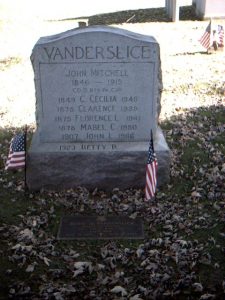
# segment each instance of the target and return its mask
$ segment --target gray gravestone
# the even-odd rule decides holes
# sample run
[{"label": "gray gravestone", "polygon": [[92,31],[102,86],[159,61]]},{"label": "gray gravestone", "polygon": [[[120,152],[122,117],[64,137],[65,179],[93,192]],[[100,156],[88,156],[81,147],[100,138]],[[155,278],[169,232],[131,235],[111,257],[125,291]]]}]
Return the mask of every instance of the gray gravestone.
[{"label": "gray gravestone", "polygon": [[161,131],[157,126],[160,109],[160,100],[162,87],[159,45],[153,37],[138,34],[120,29],[102,26],[94,26],[71,30],[54,36],[40,38],[34,47],[31,58],[35,74],[37,130],[34,135],[28,155],[27,166],[27,178],[28,188],[36,190],[41,188],[54,189],[61,189],[82,186],[89,188],[100,188],[109,190],[115,187],[123,189],[131,187],[144,187],[147,156],[151,130],[154,136],[154,144],[159,164],[158,176],[159,184],[166,182],[169,177],[169,149]]}]

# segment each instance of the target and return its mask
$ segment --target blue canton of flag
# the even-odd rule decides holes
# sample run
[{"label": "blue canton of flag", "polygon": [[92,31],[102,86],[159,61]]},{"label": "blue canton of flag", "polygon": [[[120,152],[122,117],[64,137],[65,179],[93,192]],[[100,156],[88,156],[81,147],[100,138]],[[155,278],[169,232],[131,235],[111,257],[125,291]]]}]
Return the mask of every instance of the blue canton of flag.
[{"label": "blue canton of flag", "polygon": [[148,154],[148,159],[146,169],[146,178],[145,195],[145,199],[148,200],[149,200],[154,197],[156,191],[157,179],[157,172],[158,164],[156,156],[154,151],[153,142],[153,138],[151,138]]},{"label": "blue canton of flag", "polygon": [[25,154],[26,156],[25,149],[25,134],[23,133],[15,136],[12,140],[10,144],[9,154],[7,159],[5,168],[6,170],[11,169],[16,169],[23,168],[25,165]]}]

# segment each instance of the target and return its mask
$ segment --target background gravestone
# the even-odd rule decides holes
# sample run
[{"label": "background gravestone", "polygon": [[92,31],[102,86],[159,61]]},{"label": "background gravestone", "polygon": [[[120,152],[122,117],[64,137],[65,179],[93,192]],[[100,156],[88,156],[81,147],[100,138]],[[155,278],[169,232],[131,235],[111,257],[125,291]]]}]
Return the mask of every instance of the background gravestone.
[{"label": "background gravestone", "polygon": [[123,189],[131,187],[144,187],[147,156],[151,130],[153,131],[155,149],[159,163],[158,184],[162,184],[169,179],[169,150],[162,133],[157,124],[160,111],[160,100],[162,87],[159,45],[154,38],[115,28],[102,26],[94,26],[71,30],[57,35],[40,38],[34,47],[31,58],[34,70],[36,94],[36,113],[37,129],[33,137],[31,146],[28,153],[27,182],[30,189],[63,189],[82,185],[88,188],[100,188],[108,190],[117,187]]}]

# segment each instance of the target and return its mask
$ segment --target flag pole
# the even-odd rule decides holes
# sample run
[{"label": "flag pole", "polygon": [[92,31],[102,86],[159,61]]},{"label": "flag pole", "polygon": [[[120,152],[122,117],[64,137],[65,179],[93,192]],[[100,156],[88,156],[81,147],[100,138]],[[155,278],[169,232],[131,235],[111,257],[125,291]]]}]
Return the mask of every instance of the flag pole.
[{"label": "flag pole", "polygon": [[210,52],[210,46],[211,48],[213,44],[212,29],[212,24],[213,26],[212,22],[212,18],[210,18],[210,22],[209,25],[210,23],[209,34],[209,48],[207,50],[208,55]]},{"label": "flag pole", "polygon": [[24,143],[25,157],[25,161],[24,176],[24,189],[25,195],[28,190],[26,176],[27,178],[27,125],[25,125],[24,134]]},{"label": "flag pole", "polygon": [[153,152],[155,152],[154,149],[153,136],[153,132],[151,128],[151,141]]},{"label": "flag pole", "polygon": [[[153,137],[153,132],[151,128],[151,140],[153,152],[155,154],[154,146]],[[156,202],[157,192],[157,188],[154,195],[154,199]]]}]

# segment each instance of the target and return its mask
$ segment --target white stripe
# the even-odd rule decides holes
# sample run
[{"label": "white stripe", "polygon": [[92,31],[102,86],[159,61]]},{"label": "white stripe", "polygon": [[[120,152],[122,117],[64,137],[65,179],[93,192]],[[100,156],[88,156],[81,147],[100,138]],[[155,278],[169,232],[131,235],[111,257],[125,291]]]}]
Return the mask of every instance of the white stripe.
[{"label": "white stripe", "polygon": [[[150,195],[146,189],[147,193],[147,197],[150,198],[154,196],[156,189],[156,170],[157,162],[154,161],[151,165],[148,165],[147,169],[148,171],[146,171],[146,184],[147,182],[146,186],[148,186],[150,191]],[[149,170],[150,175],[148,177],[148,172]],[[150,179],[152,179],[152,183],[151,181]]]}]

